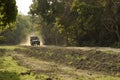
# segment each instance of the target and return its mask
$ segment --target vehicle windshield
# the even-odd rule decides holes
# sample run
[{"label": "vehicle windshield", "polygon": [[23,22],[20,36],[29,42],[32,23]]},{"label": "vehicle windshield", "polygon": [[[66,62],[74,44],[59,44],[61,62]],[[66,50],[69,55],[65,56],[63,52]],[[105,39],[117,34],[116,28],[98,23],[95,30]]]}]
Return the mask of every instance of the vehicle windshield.
[{"label": "vehicle windshield", "polygon": [[30,40],[39,40],[39,38],[37,37],[31,37]]}]

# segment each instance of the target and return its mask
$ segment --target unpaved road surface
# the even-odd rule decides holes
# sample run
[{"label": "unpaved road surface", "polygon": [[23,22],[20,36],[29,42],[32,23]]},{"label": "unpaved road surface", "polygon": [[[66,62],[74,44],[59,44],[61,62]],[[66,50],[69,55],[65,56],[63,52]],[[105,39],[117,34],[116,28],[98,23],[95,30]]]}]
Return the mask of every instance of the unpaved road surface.
[{"label": "unpaved road surface", "polygon": [[[118,49],[102,47],[68,47],[50,46],[42,46],[38,47],[34,46],[33,47],[29,46],[4,46],[0,47],[1,51],[2,54],[6,52],[17,62],[17,64],[31,70],[33,75],[36,75],[36,78],[36,80],[40,80],[39,76],[37,76],[38,75],[45,75],[49,76],[53,80],[120,80],[120,50]],[[48,79],[44,79],[42,80],[46,80]]]},{"label": "unpaved road surface", "polygon": [[116,48],[106,47],[66,47],[54,46],[43,45],[40,47],[47,47],[52,48],[56,48],[69,49],[82,50],[93,50],[102,51],[106,51],[111,52],[109,51],[114,52],[120,52],[120,48]]},{"label": "unpaved road surface", "polygon": [[17,60],[19,65],[29,68],[29,69],[33,71],[31,72],[35,74],[39,74],[48,75],[50,77],[55,78],[56,75],[58,77],[56,77],[57,79],[55,80],[75,80],[80,79],[80,77],[87,79],[90,79],[91,80],[97,77],[99,77],[103,76],[102,74],[97,72],[84,70],[80,70],[80,69],[78,70],[75,68],[59,64],[54,63],[54,62],[45,61],[38,59],[34,59],[36,58],[29,57],[23,54],[11,54],[12,57],[16,60]]}]

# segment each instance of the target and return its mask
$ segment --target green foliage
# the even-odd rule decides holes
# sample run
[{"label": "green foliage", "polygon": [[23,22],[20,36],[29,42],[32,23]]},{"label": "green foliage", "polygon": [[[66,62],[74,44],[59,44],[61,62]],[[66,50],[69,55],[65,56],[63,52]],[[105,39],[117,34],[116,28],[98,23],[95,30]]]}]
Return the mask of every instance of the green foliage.
[{"label": "green foliage", "polygon": [[0,42],[2,42],[2,43],[6,41],[6,40],[4,36],[0,36]]},{"label": "green foliage", "polygon": [[[32,28],[32,24],[29,16],[19,15],[18,15],[16,23],[16,28],[13,29],[15,30],[12,30],[8,29],[4,31],[1,35],[5,37],[4,38],[7,40],[1,40],[1,42],[0,43],[5,44],[19,44],[22,40],[26,39],[26,36],[31,32]],[[11,27],[13,27],[12,25]]]},{"label": "green foliage", "polygon": [[120,48],[120,42],[116,42],[111,46],[115,47]]},{"label": "green foliage", "polygon": [[1,63],[0,63],[1,67],[0,68],[0,80],[31,80],[29,79],[35,80],[35,77],[31,75],[21,76],[20,75],[21,72],[23,72],[27,71],[27,69],[21,66],[18,66],[17,62],[16,61],[11,58],[13,57],[7,56],[4,56],[0,57],[0,62],[3,62]]},{"label": "green foliage", "polygon": [[63,5],[64,5],[61,1],[55,0],[33,0],[33,3],[30,8],[30,12],[32,15],[36,14],[41,16],[45,22],[46,21],[47,23],[51,23],[56,20],[54,19],[59,16],[63,11],[62,9],[64,8]]},{"label": "green foliage", "polygon": [[113,33],[111,34],[116,36],[117,43],[118,42],[120,42],[120,30],[119,25],[120,27],[119,20],[120,22],[119,18],[120,20],[120,14],[119,16],[120,10],[120,1],[116,0],[118,1],[112,0],[106,0],[106,4],[104,10],[104,12],[103,17],[104,15],[103,21],[105,22],[103,22],[105,27],[109,33]]},{"label": "green foliage", "polygon": [[0,0],[0,33],[9,28],[11,28],[11,26],[9,25],[14,24],[15,20],[16,22],[17,10],[16,1],[14,0]]},{"label": "green foliage", "polygon": [[[56,21],[57,17],[61,17],[62,12],[63,14],[64,8],[64,3],[62,1],[54,0],[33,0],[33,3],[30,8],[30,12],[29,13],[33,16],[32,18],[34,22],[35,20],[34,24],[36,25],[33,26],[39,25],[37,29],[39,30],[41,31],[39,31],[42,36],[44,40],[44,43],[47,44],[62,44],[61,39],[62,38],[64,37],[58,32],[58,28],[54,26],[54,24]],[[39,20],[39,23],[36,23],[37,20]],[[38,17],[39,15],[39,19],[37,19]]]},{"label": "green foliage", "polygon": [[50,44],[60,43],[60,41],[62,41],[62,45],[66,45],[79,46],[110,46],[116,43],[119,43],[120,41],[120,22],[119,24],[120,18],[120,14],[119,16],[120,10],[120,1],[118,0],[89,0],[91,1],[85,0],[43,0],[34,0],[33,3],[30,8],[30,13],[34,16],[38,16],[40,17],[40,21],[39,19],[41,26],[40,25],[42,34],[44,37],[45,43]]},{"label": "green foliage", "polygon": [[[74,17],[75,17],[74,19],[74,23],[70,25],[73,25],[73,28],[70,29],[72,30],[68,31],[72,34],[74,34],[74,35],[73,39],[78,43],[76,44],[81,45],[82,36],[86,37],[85,41],[86,40],[87,42],[87,38],[88,36],[90,42],[92,38],[92,41],[94,41],[95,37],[96,39],[99,34],[98,30],[100,30],[101,22],[100,20],[101,16],[101,10],[100,12],[101,8],[98,6],[94,5],[85,3],[86,2],[77,2],[77,1],[73,3],[72,10],[72,15],[75,15]],[[91,35],[93,34],[97,35],[94,37]],[[75,33],[71,33],[72,31],[73,30],[75,31]],[[74,14],[78,14],[76,15]],[[75,4],[77,5],[74,5]]]}]

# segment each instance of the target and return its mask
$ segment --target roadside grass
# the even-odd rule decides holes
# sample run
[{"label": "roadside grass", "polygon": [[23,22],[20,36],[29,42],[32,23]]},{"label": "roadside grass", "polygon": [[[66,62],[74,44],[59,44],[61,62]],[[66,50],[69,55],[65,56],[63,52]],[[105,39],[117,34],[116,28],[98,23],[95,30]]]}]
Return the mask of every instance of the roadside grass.
[{"label": "roadside grass", "polygon": [[[99,60],[98,57],[101,56],[100,58],[100,62],[105,56],[105,60],[103,61],[110,61],[108,57],[112,56],[110,55],[102,55],[105,53],[98,52],[94,54],[93,53],[94,51],[81,52],[77,51],[71,51],[59,49],[53,50],[55,49],[49,49],[32,47],[32,48],[27,47],[15,46],[0,46],[0,80],[47,80],[47,78],[51,77],[52,80],[120,80],[120,77],[111,76],[107,74],[101,73],[100,74],[93,71],[93,74],[88,68],[88,71],[85,67],[89,67],[91,62],[89,61],[91,61],[94,63],[95,60],[92,59],[94,59]],[[41,71],[38,73],[33,72],[29,75],[21,75],[22,72],[26,72],[29,70],[31,70],[31,66],[34,71],[36,65],[36,71]],[[48,72],[51,71],[55,70],[54,72],[56,73],[49,75],[47,74],[49,73],[45,73],[38,69],[41,65],[41,68],[46,70],[46,67]],[[16,58],[15,60],[13,56],[16,54],[19,56],[20,61]],[[22,63],[30,63],[27,66]],[[83,68],[80,68],[79,67],[83,66],[84,68],[83,69],[85,70],[79,70]],[[86,66],[85,62],[89,62],[90,63]],[[76,69],[76,68],[77,67],[72,65],[76,65],[78,66],[79,69]],[[119,58],[115,56],[111,58],[114,58],[119,59]],[[81,60],[84,63],[80,64],[75,64],[77,63],[81,63]],[[22,56],[23,56],[26,58],[22,58]],[[64,63],[67,65],[62,65]],[[73,68],[74,67],[73,69],[72,67],[71,69],[71,64]],[[21,56],[18,55],[23,55]],[[119,69],[119,64],[118,67]],[[113,61],[112,59],[111,61]],[[111,69],[113,69],[112,67]],[[43,64],[44,63],[46,64]],[[86,72],[87,71],[89,72]]]},{"label": "roadside grass", "polygon": [[23,76],[19,74],[22,72],[26,72],[28,69],[24,67],[18,65],[16,61],[14,60],[13,59],[11,56],[3,55],[5,56],[0,57],[0,80],[36,80],[34,75],[25,75]]},{"label": "roadside grass", "polygon": [[0,49],[10,50],[19,49],[25,49],[25,47],[17,46],[10,46],[12,45],[8,46],[2,45],[4,46],[0,46]]},{"label": "roadside grass", "polygon": [[[107,75],[97,72],[92,71],[94,72],[92,72],[88,70],[80,70],[80,71],[76,69],[73,67],[62,65],[59,63],[55,63],[48,60],[49,61],[41,59],[40,60],[40,55],[39,58],[37,58],[34,56],[29,56],[23,53],[24,54],[17,54],[11,55],[17,58],[15,59],[22,65],[26,67],[30,67],[28,68],[35,70],[38,80],[39,78],[43,78],[43,80],[45,79],[45,75],[51,76],[52,78],[52,80],[120,80],[120,77],[115,77],[105,74]],[[45,54],[46,57],[50,57],[50,53],[49,50],[47,54]],[[65,58],[70,58],[72,57],[68,55],[64,55],[67,57]],[[43,74],[43,76],[39,75],[39,73]],[[51,73],[48,72],[51,71]],[[34,52],[33,54],[35,54]],[[29,62],[26,62],[27,61]]]}]

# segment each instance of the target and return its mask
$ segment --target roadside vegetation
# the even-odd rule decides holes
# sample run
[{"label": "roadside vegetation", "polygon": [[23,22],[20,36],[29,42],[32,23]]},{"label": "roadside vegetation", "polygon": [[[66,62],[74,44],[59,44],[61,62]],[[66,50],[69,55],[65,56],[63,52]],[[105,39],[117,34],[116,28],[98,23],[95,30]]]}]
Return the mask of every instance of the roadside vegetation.
[{"label": "roadside vegetation", "polygon": [[99,51],[89,50],[85,50],[79,49],[81,50],[67,49],[56,48],[38,47],[26,47],[28,46],[22,47],[18,46],[14,46],[10,49],[8,49],[8,46],[3,48],[1,46],[0,51],[0,79],[10,80],[49,80],[47,79],[56,80],[98,80],[119,80],[120,78],[120,67],[119,63],[120,59],[120,54],[119,52],[107,53]]},{"label": "roadside vegetation", "polygon": [[43,37],[44,43],[49,45],[52,44],[56,45],[75,46],[105,46],[120,47],[120,5],[120,1],[118,0],[89,0],[91,1],[85,0],[42,0],[33,0],[33,3],[30,8],[30,14],[35,18],[32,18],[35,24],[38,24],[38,27]]},{"label": "roadside vegetation", "polygon": [[33,78],[35,77],[31,75],[23,76],[20,75],[21,72],[26,72],[28,69],[24,67],[18,65],[17,62],[18,61],[13,60],[13,58],[6,53],[8,51],[0,49],[0,80],[36,80]]}]

